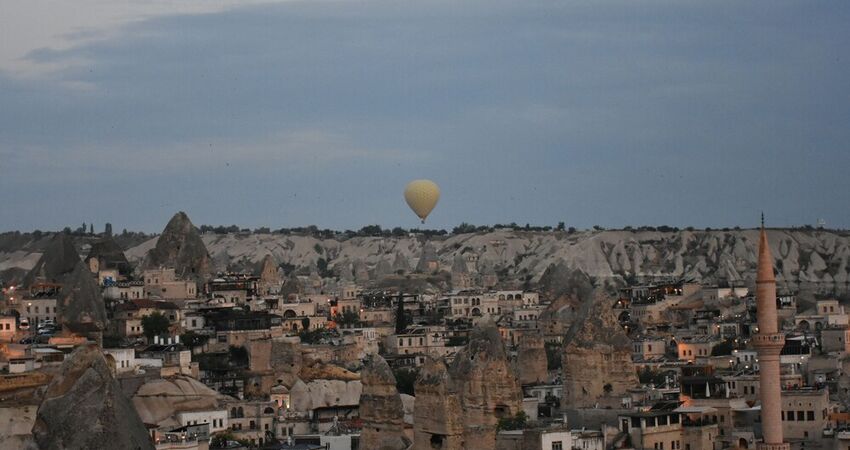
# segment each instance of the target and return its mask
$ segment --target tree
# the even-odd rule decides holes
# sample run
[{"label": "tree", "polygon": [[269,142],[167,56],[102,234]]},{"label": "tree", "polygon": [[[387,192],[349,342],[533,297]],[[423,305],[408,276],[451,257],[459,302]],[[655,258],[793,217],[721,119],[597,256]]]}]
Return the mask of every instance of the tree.
[{"label": "tree", "polygon": [[107,237],[111,237],[113,232],[112,229],[112,224],[107,222],[105,225],[105,228],[104,233]]},{"label": "tree", "polygon": [[418,369],[402,367],[394,371],[394,375],[396,379],[396,385],[399,393],[414,396],[414,385],[419,373]]},{"label": "tree", "polygon": [[556,228],[557,231],[564,231],[565,229],[565,222],[561,221],[562,222],[558,222],[558,224]]},{"label": "tree", "polygon": [[734,348],[734,342],[728,339],[713,347],[711,351],[711,356],[718,356],[731,355]]},{"label": "tree", "polygon": [[523,411],[519,411],[512,417],[506,417],[499,419],[497,426],[497,430],[515,430],[524,429],[526,425],[528,418],[527,414]]},{"label": "tree", "polygon": [[405,330],[407,326],[407,323],[404,310],[404,299],[403,294],[400,293],[398,297],[396,316],[396,334],[402,334]]},{"label": "tree", "polygon": [[562,348],[561,344],[553,343],[546,343],[545,348],[547,359],[547,370],[560,370],[562,366],[561,359]]},{"label": "tree", "polygon": [[141,321],[144,335],[149,339],[151,339],[155,336],[161,335],[167,333],[169,328],[170,323],[167,317],[158,312],[155,312],[147,316],[143,317]]},{"label": "tree", "polygon": [[345,310],[342,314],[338,314],[334,317],[334,321],[338,324],[344,326],[350,326],[355,327],[360,324],[360,319],[359,314],[355,311],[349,310]]},{"label": "tree", "polygon": [[183,344],[190,348],[202,346],[209,340],[209,336],[196,333],[193,331],[188,331],[182,335],[181,334],[180,340]]},{"label": "tree", "polygon": [[310,321],[309,317],[303,317],[301,321],[302,328],[305,330],[309,330],[310,326]]},{"label": "tree", "polygon": [[476,226],[464,222],[459,225],[453,228],[452,233],[456,235],[459,234],[463,234],[472,233],[476,231]]}]

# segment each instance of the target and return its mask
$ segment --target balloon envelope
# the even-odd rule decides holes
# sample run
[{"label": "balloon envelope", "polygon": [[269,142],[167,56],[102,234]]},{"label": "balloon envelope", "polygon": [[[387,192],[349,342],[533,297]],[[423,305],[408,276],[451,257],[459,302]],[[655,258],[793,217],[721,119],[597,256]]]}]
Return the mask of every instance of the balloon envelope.
[{"label": "balloon envelope", "polygon": [[438,186],[432,180],[413,180],[405,187],[404,196],[408,205],[420,219],[424,222],[426,218],[435,207],[440,197],[440,191]]}]

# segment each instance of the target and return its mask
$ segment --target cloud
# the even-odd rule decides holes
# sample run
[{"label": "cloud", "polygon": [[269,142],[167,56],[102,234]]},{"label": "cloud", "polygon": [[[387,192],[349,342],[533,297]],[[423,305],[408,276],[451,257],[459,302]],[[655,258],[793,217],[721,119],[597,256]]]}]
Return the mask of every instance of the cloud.
[{"label": "cloud", "polygon": [[[50,39],[14,44],[21,64],[37,71],[12,69],[0,55],[0,167],[10,173],[0,183],[10,193],[39,182],[72,193],[99,189],[102,203],[136,194],[115,180],[149,186],[151,177],[168,189],[150,195],[187,190],[186,201],[203,206],[202,192],[223,201],[235,200],[240,189],[256,189],[259,203],[268,197],[261,184],[289,180],[288,190],[313,185],[316,200],[335,206],[323,209],[296,200],[281,220],[314,220],[328,226],[354,227],[365,222],[395,223],[407,216],[388,206],[397,203],[394,187],[418,176],[438,179],[447,194],[434,216],[435,224],[451,225],[460,222],[556,222],[569,216],[575,225],[616,225],[664,222],[673,225],[736,225],[757,203],[776,210],[777,221],[792,223],[832,214],[831,223],[850,223],[850,213],[834,210],[848,184],[842,170],[850,161],[846,151],[850,63],[843,57],[848,7],[841,3],[803,6],[798,2],[683,4],[679,2],[410,2],[293,2],[236,6],[231,2],[191,2],[188,10],[171,10],[161,2],[142,12],[129,3],[84,26],[58,27]],[[37,199],[53,206],[32,213],[48,224],[75,212],[43,192]],[[35,194],[4,194],[0,200],[18,205],[35,200]],[[257,213],[244,205],[226,223]],[[110,218],[111,210],[94,206],[88,215]],[[198,213],[218,217],[219,208],[198,206]]]}]

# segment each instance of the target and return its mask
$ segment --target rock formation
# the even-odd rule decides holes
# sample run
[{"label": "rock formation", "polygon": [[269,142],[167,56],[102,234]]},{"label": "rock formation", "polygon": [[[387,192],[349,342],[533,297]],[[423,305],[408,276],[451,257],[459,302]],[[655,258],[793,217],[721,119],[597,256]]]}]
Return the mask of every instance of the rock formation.
[{"label": "rock formation", "polygon": [[362,389],[359,412],[363,425],[361,433],[361,447],[378,450],[404,450],[410,444],[404,436],[404,410],[402,401],[396,386],[396,379],[386,361],[380,355],[371,355],[366,358],[361,375]]},{"label": "rock formation", "polygon": [[449,376],[447,368],[442,360],[434,360],[429,358],[421,368],[414,386],[416,397],[414,405],[414,439],[413,450],[463,450],[463,415],[459,397]]},{"label": "rock formation", "polygon": [[132,397],[132,402],[135,410],[145,423],[154,424],[165,427],[172,427],[181,426],[177,416],[181,412],[219,409],[226,397],[213,390],[191,377],[179,375],[172,378],[164,379],[153,379],[140,386]]},{"label": "rock formation", "polygon": [[284,282],[280,289],[280,296],[285,300],[296,297],[306,292],[303,285],[297,276],[294,271],[290,275]]},{"label": "rock formation", "polygon": [[[741,284],[754,283],[758,230],[689,230],[672,231],[634,230],[580,231],[575,233],[514,231],[504,229],[491,232],[453,235],[446,238],[432,237],[428,244],[437,250],[440,265],[449,267],[457,254],[472,251],[479,255],[479,273],[483,273],[485,267],[498,268],[502,281],[530,274],[536,283],[547,268],[562,261],[570,268],[579,269],[596,279],[635,277],[671,277],[692,279],[698,282]],[[846,233],[827,230],[772,229],[768,231],[772,255],[776,261],[778,288],[794,290],[816,283],[818,288],[846,291],[850,280],[850,237]],[[318,256],[312,249],[318,240],[309,236],[262,235],[234,236],[209,234],[202,237],[213,255],[226,255],[232,261],[246,260],[260,261],[271,248],[278,260],[301,268],[315,263]],[[344,260],[361,259],[373,266],[388,254],[396,254],[395,262],[415,261],[422,252],[423,242],[416,237],[357,237],[339,241],[330,239],[319,242],[325,248],[334,250],[324,256],[332,266]],[[0,254],[0,263],[9,258],[5,267],[11,267],[16,260],[26,269],[26,255]],[[146,243],[125,252],[131,261],[140,259],[152,244]]]},{"label": "rock formation", "polygon": [[33,433],[40,449],[155,449],[144,424],[129,400],[124,396],[105,358],[96,345],[85,345],[77,348],[63,363],[59,373],[48,386],[42,403],[38,410]]},{"label": "rock formation", "polygon": [[193,279],[201,282],[213,272],[212,260],[201,237],[199,232],[185,213],[181,211],[174,215],[168,223],[157,241],[155,247],[148,252],[143,267],[148,268],[166,267],[175,269],[175,273],[179,276]]},{"label": "rock formation", "polygon": [[377,263],[374,271],[375,275],[375,279],[379,280],[385,277],[393,275],[393,269],[391,263],[387,259],[383,258]]},{"label": "rock formation", "polygon": [[455,256],[452,266],[451,272],[452,286],[456,289],[466,289],[472,287],[472,279],[468,269],[467,261],[463,255],[459,254]]},{"label": "rock formation", "polygon": [[85,259],[89,263],[89,267],[93,269],[91,261],[95,260],[98,269],[102,270],[107,269],[115,269],[122,275],[129,275],[131,272],[131,267],[122,249],[110,235],[92,243],[88,254]]},{"label": "rock formation", "polygon": [[513,416],[521,410],[522,395],[519,383],[511,368],[508,356],[497,328],[491,324],[485,324],[471,331],[468,345],[459,351],[449,367],[449,373],[459,395],[463,413],[463,438],[466,448],[485,449],[495,449],[496,426],[500,418]]},{"label": "rock formation", "polygon": [[281,281],[278,269],[278,265],[275,261],[273,255],[267,254],[263,259],[259,267],[258,274],[260,278],[260,289],[263,295],[267,295],[273,291],[277,291],[280,285]]},{"label": "rock formation", "polygon": [[416,272],[421,273],[430,273],[439,270],[439,260],[436,249],[432,243],[429,241],[423,245],[416,269]]},{"label": "rock formation", "polygon": [[407,258],[400,252],[396,252],[392,267],[394,272],[398,273],[399,272],[406,273],[410,271],[410,265]]},{"label": "rock formation", "polygon": [[57,234],[36,264],[24,280],[26,287],[41,283],[60,284],[60,289],[57,295],[58,314],[60,323],[68,325],[91,325],[100,330],[105,329],[107,318],[104,304],[99,288],[90,271],[80,259],[69,236],[65,234]]},{"label": "rock formation", "polygon": [[547,356],[543,339],[539,334],[527,333],[529,334],[523,334],[519,341],[517,353],[517,373],[519,380],[522,385],[544,383],[548,382]]},{"label": "rock formation", "polygon": [[631,359],[630,341],[617,320],[610,306],[613,300],[597,288],[591,298],[584,298],[581,308],[565,339],[566,344],[562,359],[564,386],[562,401],[562,408],[572,408],[593,407],[601,402],[608,403],[610,407],[619,403],[619,397],[638,384],[637,374]]},{"label": "rock formation", "polygon": [[489,289],[494,287],[498,284],[499,280],[493,264],[483,264],[480,273],[480,283],[482,287]]},{"label": "rock formation", "polygon": [[354,280],[358,283],[366,283],[370,280],[368,268],[365,262],[361,259],[357,259],[353,264],[353,268]]}]

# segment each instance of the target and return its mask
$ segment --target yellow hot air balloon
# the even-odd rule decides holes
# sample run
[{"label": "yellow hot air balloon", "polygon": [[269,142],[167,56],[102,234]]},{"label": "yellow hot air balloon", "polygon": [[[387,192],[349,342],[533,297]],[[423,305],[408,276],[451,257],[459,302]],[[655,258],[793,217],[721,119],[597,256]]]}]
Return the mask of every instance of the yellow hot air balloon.
[{"label": "yellow hot air balloon", "polygon": [[440,194],[439,187],[433,181],[422,179],[412,181],[405,187],[404,196],[408,205],[421,220],[424,224],[426,218],[434,208],[439,200]]}]

